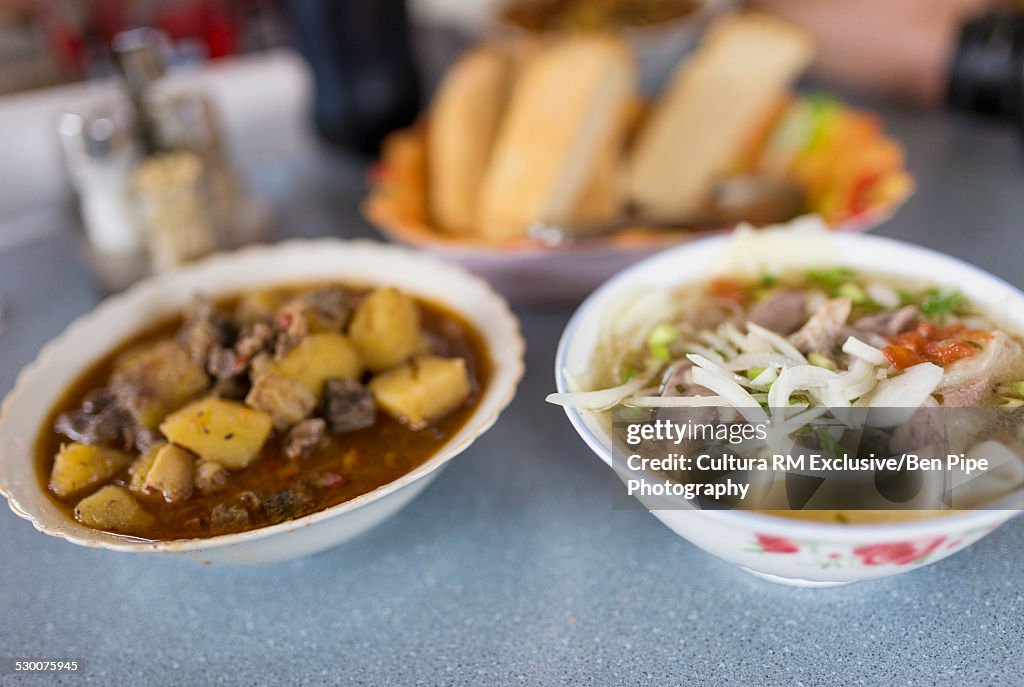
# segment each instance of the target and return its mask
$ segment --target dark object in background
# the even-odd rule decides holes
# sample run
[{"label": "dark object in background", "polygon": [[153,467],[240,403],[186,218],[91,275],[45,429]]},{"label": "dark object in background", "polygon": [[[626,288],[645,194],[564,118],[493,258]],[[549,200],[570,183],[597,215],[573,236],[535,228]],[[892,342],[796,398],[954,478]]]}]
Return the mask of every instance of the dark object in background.
[{"label": "dark object in background", "polygon": [[1012,121],[1024,132],[1024,13],[993,13],[970,21],[963,27],[950,73],[948,96],[950,105],[955,108],[989,115]]},{"label": "dark object in background", "polygon": [[412,53],[408,18],[404,0],[289,0],[288,4],[298,47],[311,64],[315,80],[314,119],[318,131],[328,142],[369,155],[375,155],[383,138],[393,130],[409,125],[418,113],[420,105],[420,84]]}]

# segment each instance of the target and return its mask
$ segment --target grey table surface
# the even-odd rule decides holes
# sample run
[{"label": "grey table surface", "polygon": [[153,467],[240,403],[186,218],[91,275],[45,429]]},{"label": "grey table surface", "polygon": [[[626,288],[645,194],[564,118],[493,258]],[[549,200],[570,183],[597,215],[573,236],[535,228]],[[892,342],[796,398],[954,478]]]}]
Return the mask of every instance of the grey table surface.
[{"label": "grey table surface", "polygon": [[[542,402],[552,385],[552,359],[570,309],[519,311],[528,343],[527,372],[517,397],[496,427],[459,457],[426,492],[391,520],[357,540],[309,559],[263,567],[213,567],[84,549],[44,536],[4,508],[0,514],[0,657],[80,658],[83,674],[61,678],[64,684],[531,684],[765,684],[839,685],[852,684],[1024,684],[1024,520],[1013,521],[965,553],[900,577],[818,592],[780,587],[750,577],[679,539],[646,512],[612,508],[618,481],[584,446],[559,410]],[[1023,287],[1024,162],[1014,133],[987,123],[891,109],[884,112],[888,127],[906,142],[920,189],[907,207],[878,232],[956,254]],[[97,300],[66,228],[53,235],[0,252],[0,297],[10,309],[9,328],[0,337],[0,394],[10,390],[18,370],[74,317],[91,309]],[[373,235],[354,209],[363,189],[359,166],[327,156],[266,175],[288,183],[266,192],[275,198],[280,236]],[[0,676],[2,684],[54,684],[56,678]]]}]

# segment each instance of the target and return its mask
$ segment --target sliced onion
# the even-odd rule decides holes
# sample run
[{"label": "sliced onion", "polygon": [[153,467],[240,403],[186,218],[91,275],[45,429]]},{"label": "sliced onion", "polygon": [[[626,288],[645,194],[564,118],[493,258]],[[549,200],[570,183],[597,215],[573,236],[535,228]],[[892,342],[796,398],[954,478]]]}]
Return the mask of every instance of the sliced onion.
[{"label": "sliced onion", "polygon": [[606,410],[619,404],[626,398],[647,385],[650,380],[648,375],[640,374],[628,382],[619,386],[601,390],[549,394],[546,398],[547,402],[558,405],[596,411]]},{"label": "sliced onion", "polygon": [[871,282],[865,286],[865,291],[870,298],[884,308],[893,309],[900,306],[901,300],[898,292],[888,285],[878,282]]},{"label": "sliced onion", "polygon": [[717,352],[700,344],[693,342],[684,342],[683,347],[686,351],[700,355],[713,362],[719,365],[725,365],[725,359]]},{"label": "sliced onion", "polygon": [[743,353],[728,361],[726,368],[734,371],[741,370],[748,370],[752,368],[761,368],[782,367],[790,364],[790,360],[781,354],[766,352],[757,352]]},{"label": "sliced onion", "polygon": [[695,396],[673,397],[651,396],[635,396],[625,400],[623,405],[639,408],[679,408],[702,407],[731,407],[730,403],[721,396]]},{"label": "sliced onion", "polygon": [[929,399],[942,380],[943,369],[931,363],[922,363],[905,369],[902,374],[880,381],[868,402],[868,406],[874,408],[918,408]]},{"label": "sliced onion", "polygon": [[720,352],[726,358],[732,358],[738,355],[738,351],[716,334],[705,329],[698,334],[698,338],[710,346],[715,350]]},{"label": "sliced onion", "polygon": [[813,365],[805,364],[783,369],[769,391],[769,408],[776,409],[784,409],[788,407],[790,397],[794,391],[803,390],[826,385],[829,381],[837,376],[835,372]]},{"label": "sliced onion", "polygon": [[692,371],[694,383],[709,389],[725,399],[731,406],[737,408],[742,415],[750,422],[754,424],[767,422],[767,415],[756,400],[749,393],[733,380],[721,374],[716,373],[701,367],[694,367]]},{"label": "sliced onion", "polygon": [[750,385],[756,387],[762,387],[769,386],[777,380],[778,376],[778,370],[774,367],[766,367],[763,371],[751,380]]},{"label": "sliced onion", "polygon": [[842,346],[843,352],[877,366],[888,366],[890,363],[883,351],[860,340],[851,335]]},{"label": "sliced onion", "polygon": [[785,338],[774,332],[749,321],[746,326],[750,332],[765,340],[779,352],[799,364],[806,364],[807,360],[805,356],[788,341]]},{"label": "sliced onion", "polygon": [[878,381],[875,367],[865,360],[857,358],[848,371],[840,374],[834,379],[829,381],[829,387],[842,394],[848,400],[853,400],[868,394],[876,385]]},{"label": "sliced onion", "polygon": [[742,386],[751,385],[750,379],[734,374],[721,365],[698,354],[688,354],[687,358],[695,365],[715,373],[729,379]]}]

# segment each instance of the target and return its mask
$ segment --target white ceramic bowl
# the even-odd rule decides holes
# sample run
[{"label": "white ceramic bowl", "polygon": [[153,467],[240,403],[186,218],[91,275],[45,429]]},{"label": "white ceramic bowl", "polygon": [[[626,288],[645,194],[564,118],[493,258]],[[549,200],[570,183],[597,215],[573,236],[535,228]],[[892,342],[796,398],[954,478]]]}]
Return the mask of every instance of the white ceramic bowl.
[{"label": "white ceramic bowl", "polygon": [[[513,397],[523,371],[524,345],[517,320],[504,301],[485,282],[459,268],[407,249],[366,241],[319,240],[291,242],[223,254],[143,282],[124,293],[107,300],[68,327],[63,334],[45,346],[36,360],[24,369],[0,411],[0,488],[15,513],[29,520],[40,531],[81,545],[121,551],[172,554],[208,563],[252,563],[282,560],[313,554],[350,539],[388,518],[419,494],[450,461],[490,427]],[[463,316],[482,334],[492,361],[493,375],[474,414],[444,448],[419,467],[391,483],[349,501],[302,518],[242,533],[199,539],[150,542],[90,529],[70,520],[45,494],[36,476],[34,445],[38,432],[65,389],[93,363],[128,338],[157,321],[179,312],[194,294],[232,294],[246,289],[329,279],[357,284],[387,284],[446,305]]]},{"label": "white ceramic bowl", "polygon": [[[805,586],[829,586],[898,574],[941,559],[972,544],[1017,513],[1011,510],[980,510],[915,521],[869,525],[846,525],[790,519],[746,511],[656,510],[652,513],[672,530],[703,549],[754,574],[777,582]],[[954,286],[987,310],[999,324],[1019,332],[1024,330],[1024,295],[1014,287],[958,259],[906,243],[871,235],[833,234],[823,238],[833,263],[884,274],[899,274]],[[592,357],[603,313],[614,299],[639,287],[663,288],[701,281],[710,275],[729,248],[730,237],[716,237],[667,250],[622,272],[591,295],[576,312],[562,336],[556,359],[557,390],[568,391],[565,370],[578,376],[585,372]],[[570,421],[592,450],[609,466],[613,464],[607,435],[593,415],[566,408]],[[824,246],[804,246],[804,260]]]}]

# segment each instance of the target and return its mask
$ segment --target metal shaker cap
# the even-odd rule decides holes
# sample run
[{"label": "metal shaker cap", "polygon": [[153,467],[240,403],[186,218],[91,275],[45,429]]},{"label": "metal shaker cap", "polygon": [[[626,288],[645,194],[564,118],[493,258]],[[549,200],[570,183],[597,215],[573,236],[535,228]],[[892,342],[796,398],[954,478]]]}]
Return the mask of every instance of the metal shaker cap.
[{"label": "metal shaker cap", "polygon": [[140,28],[117,34],[113,39],[112,47],[117,58],[117,63],[131,92],[140,94],[151,83],[162,77],[166,71],[165,55],[167,51],[167,39],[160,31],[150,28]]}]

